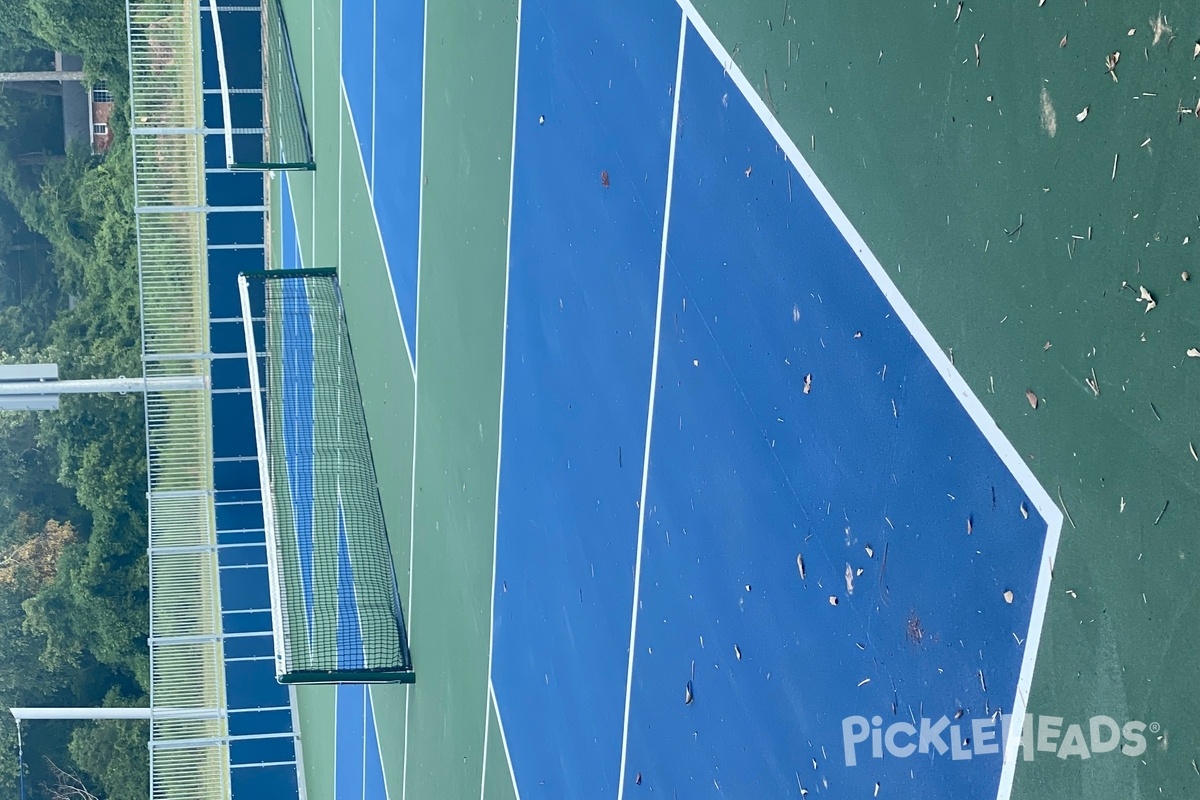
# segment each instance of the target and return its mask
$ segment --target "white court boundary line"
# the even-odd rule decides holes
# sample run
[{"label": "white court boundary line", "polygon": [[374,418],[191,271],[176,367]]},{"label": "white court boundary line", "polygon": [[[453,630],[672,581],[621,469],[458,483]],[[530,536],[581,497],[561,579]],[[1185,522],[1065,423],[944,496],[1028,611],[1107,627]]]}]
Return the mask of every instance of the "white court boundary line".
[{"label": "white court boundary line", "polygon": [[[517,0],[511,143],[505,263],[504,308],[501,333],[502,347],[498,421],[495,502],[493,532],[493,557],[488,620],[489,627],[487,677],[484,711],[485,720],[481,777],[480,800],[484,800],[486,781],[490,727],[490,708],[494,706],[499,721],[500,715],[492,680],[495,620],[495,602],[497,579],[497,564],[505,389],[510,276],[513,221],[513,205],[516,165],[521,39],[522,0]],[[506,758],[512,775],[514,792],[518,800],[520,795],[506,739],[501,732]]]},{"label": "white court boundary line", "polygon": [[372,200],[372,207],[374,208],[373,202],[375,182],[376,154],[377,65],[378,39],[378,7],[377,0],[372,0],[372,58],[371,81],[371,132],[372,138],[371,147],[372,163],[368,180],[368,190]]},{"label": "white court boundary line", "polygon": [[[316,30],[317,24],[315,7],[317,0],[310,0],[310,74],[311,98],[314,112],[318,106],[317,97],[316,62],[317,58],[316,39]],[[312,229],[311,234],[312,258],[315,263],[317,259],[316,241],[317,237],[317,200],[316,181],[314,175],[312,197]],[[317,150],[317,121],[320,115],[314,113],[310,130],[311,141],[315,160],[315,154]],[[339,36],[339,81],[341,68],[340,34]],[[340,22],[340,4],[339,6],[339,24]]]},{"label": "white court boundary line", "polygon": [[910,333],[1046,522],[1047,528],[1024,653],[1012,710],[1015,723],[1009,726],[997,798],[1005,800],[1011,796],[1019,744],[1048,601],[1052,570],[1062,528],[1063,515],[940,347],[857,231],[741,70],[700,15],[691,0],[677,0],[684,13],[788,158],[845,240],[850,245]]},{"label": "white court boundary line", "polygon": [[[491,705],[494,709],[496,714],[498,728],[509,769],[509,773],[514,792],[515,800],[520,800],[520,795],[515,774],[515,770],[510,753],[501,713],[495,695],[493,685],[489,677],[489,692]],[[484,763],[486,764],[486,754]]]},{"label": "white court boundary line", "polygon": [[[423,22],[421,112],[421,133],[418,201],[417,270],[413,349],[411,354],[414,379],[414,393],[410,506],[409,579],[407,598],[407,627],[410,651],[413,643],[413,592],[415,569],[415,524],[418,411],[419,395],[416,374],[417,354],[415,340],[419,337],[420,280],[423,245],[425,150],[426,67],[428,59],[428,0],[423,5]],[[412,702],[412,684],[405,686],[404,737],[402,767],[401,800],[406,800],[410,733],[410,714]]]},{"label": "white court boundary line", "polygon": [[681,14],[681,21],[674,92],[660,256],[655,324],[640,496],[629,646],[617,798],[622,800],[624,796],[628,747],[628,736],[631,708],[631,697],[640,601],[640,590],[650,455],[657,386],[657,377],[661,335],[662,314],[673,188],[674,169],[677,145],[684,56],[688,19],[687,14]]},{"label": "white court boundary line", "polygon": [[[382,233],[374,201],[373,187],[362,153],[361,140],[358,133],[353,107],[349,99],[343,77],[339,76],[341,91],[340,102],[345,105],[355,140],[355,149],[359,157],[359,162],[367,187],[367,195],[380,246],[397,316],[401,325],[401,333],[415,385],[416,372],[415,361],[415,347],[409,343],[404,325],[404,315],[400,309],[386,245]],[[419,251],[418,253],[418,296],[419,294]]]},{"label": "white court boundary line", "polygon": [[[362,699],[362,760],[361,769],[363,800],[370,800],[367,797],[367,764],[368,760],[367,745],[367,708],[369,701],[369,691],[367,686],[363,686]],[[385,798],[386,796],[386,781],[385,783]]]},{"label": "white court boundary line", "polygon": [[[379,769],[380,775],[383,775],[383,788],[384,800],[391,798],[391,791],[388,787],[388,763],[385,762],[383,755],[383,739],[379,739],[379,716],[374,708],[374,686],[367,686],[367,703],[371,703],[371,725],[376,731],[376,748],[379,752]],[[362,786],[366,791],[366,781],[363,781]]]}]

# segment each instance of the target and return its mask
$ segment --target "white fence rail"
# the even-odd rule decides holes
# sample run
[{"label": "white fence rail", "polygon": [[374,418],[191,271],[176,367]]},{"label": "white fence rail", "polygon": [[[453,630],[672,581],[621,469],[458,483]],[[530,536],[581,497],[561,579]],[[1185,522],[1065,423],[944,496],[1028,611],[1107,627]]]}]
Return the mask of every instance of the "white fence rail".
[{"label": "white fence rail", "polygon": [[[206,390],[145,393],[148,462],[151,702],[150,795],[153,800],[226,800],[230,797],[229,754],[212,471],[211,394]],[[144,370],[147,376],[208,375],[207,280],[200,49],[200,0],[127,0],[136,218],[141,295]]]}]

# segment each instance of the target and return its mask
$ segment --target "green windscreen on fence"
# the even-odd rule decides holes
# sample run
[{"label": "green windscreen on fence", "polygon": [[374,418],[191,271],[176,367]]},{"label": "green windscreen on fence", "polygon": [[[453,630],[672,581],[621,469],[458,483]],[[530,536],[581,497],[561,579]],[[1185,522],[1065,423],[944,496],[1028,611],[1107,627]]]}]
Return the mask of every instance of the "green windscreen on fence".
[{"label": "green windscreen on fence", "polygon": [[280,0],[262,0],[262,95],[264,139],[261,162],[234,160],[229,166],[234,169],[255,170],[314,170],[315,164],[312,143],[286,22]]},{"label": "green windscreen on fence", "polygon": [[251,382],[263,499],[278,679],[285,683],[375,682],[412,682],[413,674],[394,569],[348,332],[334,270],[285,270],[243,274],[239,279]]}]

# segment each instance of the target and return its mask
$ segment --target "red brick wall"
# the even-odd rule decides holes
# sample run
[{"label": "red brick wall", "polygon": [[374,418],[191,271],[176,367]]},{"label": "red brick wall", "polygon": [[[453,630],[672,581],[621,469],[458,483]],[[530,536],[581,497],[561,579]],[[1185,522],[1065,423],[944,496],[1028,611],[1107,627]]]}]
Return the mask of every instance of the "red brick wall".
[{"label": "red brick wall", "polygon": [[[101,123],[108,124],[113,108],[113,102],[92,102],[92,124]],[[99,154],[104,153],[109,149],[112,139],[111,127],[106,134],[101,136],[94,133],[93,127],[92,141],[93,151]]]}]

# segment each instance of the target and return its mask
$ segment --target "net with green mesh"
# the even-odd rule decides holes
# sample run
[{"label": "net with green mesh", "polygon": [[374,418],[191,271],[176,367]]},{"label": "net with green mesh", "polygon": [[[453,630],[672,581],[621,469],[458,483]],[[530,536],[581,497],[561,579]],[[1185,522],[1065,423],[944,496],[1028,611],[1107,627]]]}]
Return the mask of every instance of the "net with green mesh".
[{"label": "net with green mesh", "polygon": [[249,362],[267,542],[277,677],[283,683],[412,682],[413,674],[400,601],[351,346],[334,270],[278,270],[243,274],[239,279]]},{"label": "net with green mesh", "polygon": [[312,143],[286,21],[280,0],[263,0],[261,5],[262,57],[263,148],[261,162],[234,160],[229,166],[234,169],[257,170],[314,170],[315,164]]}]

